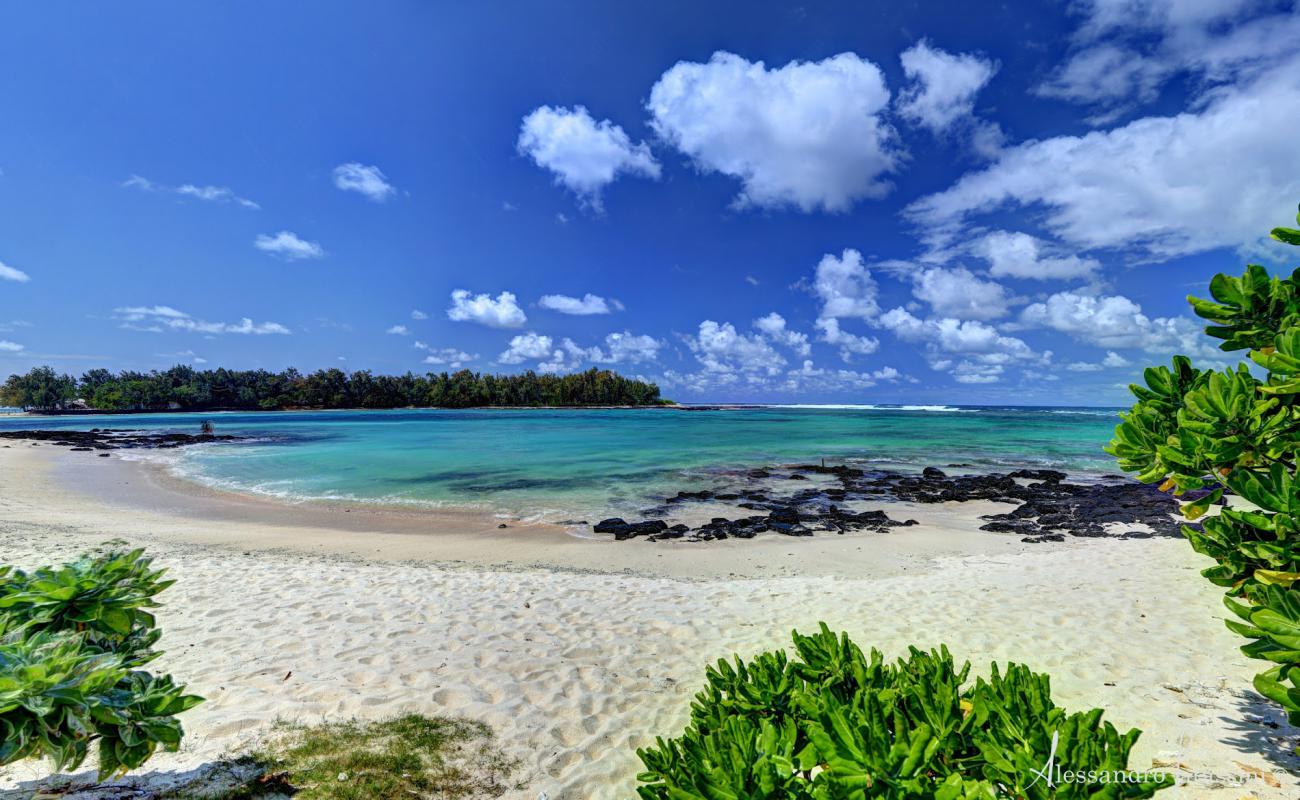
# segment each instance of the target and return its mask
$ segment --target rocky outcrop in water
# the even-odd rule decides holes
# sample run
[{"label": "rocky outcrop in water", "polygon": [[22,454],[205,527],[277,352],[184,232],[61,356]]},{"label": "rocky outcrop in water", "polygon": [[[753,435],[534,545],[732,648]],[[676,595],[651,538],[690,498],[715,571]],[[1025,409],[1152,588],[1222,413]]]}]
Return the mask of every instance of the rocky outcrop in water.
[{"label": "rocky outcrop in water", "polygon": [[670,526],[662,520],[651,520],[635,523],[628,523],[619,517],[601,521],[592,529],[598,533],[613,533],[616,540],[622,541],[644,535],[651,541],[686,539],[690,541],[707,541],[731,538],[750,539],[763,532],[771,532],[790,536],[810,536],[819,531],[841,533],[864,530],[882,532],[894,527],[916,525],[916,520],[897,521],[890,518],[882,511],[851,512],[832,505],[826,511],[802,511],[794,505],[776,505],[768,514],[749,516],[736,519],[717,517],[694,529],[682,524]]},{"label": "rocky outcrop in water", "polygon": [[[980,530],[1020,535],[1025,542],[1063,541],[1065,536],[1135,538],[1180,535],[1179,501],[1155,488],[1116,476],[1098,483],[1069,483],[1062,471],[1025,469],[1004,473],[951,476],[931,466],[918,475],[866,470],[853,467],[800,464],[745,472],[747,480],[808,481],[812,475],[833,479],[832,486],[801,488],[786,496],[775,496],[771,488],[681,491],[642,513],[649,519],[636,523],[617,518],[602,521],[593,530],[624,540],[643,536],[652,541],[675,539],[706,541],[731,538],[751,538],[764,531],[792,536],[811,536],[818,532],[882,531],[916,524],[915,520],[896,521],[880,510],[854,512],[841,507],[846,502],[899,501],[923,504],[982,501],[1015,505],[1008,512],[985,515]],[[660,517],[670,516],[684,503],[730,503],[738,509],[762,513],[736,518],[717,517],[700,526],[670,525]]]},{"label": "rocky outcrop in water", "polygon": [[241,441],[244,437],[203,433],[195,435],[182,433],[157,433],[138,430],[97,428],[86,431],[62,430],[34,430],[0,431],[0,439],[50,443],[56,446],[68,447],[75,451],[108,451],[122,449],[172,449],[194,444]]}]

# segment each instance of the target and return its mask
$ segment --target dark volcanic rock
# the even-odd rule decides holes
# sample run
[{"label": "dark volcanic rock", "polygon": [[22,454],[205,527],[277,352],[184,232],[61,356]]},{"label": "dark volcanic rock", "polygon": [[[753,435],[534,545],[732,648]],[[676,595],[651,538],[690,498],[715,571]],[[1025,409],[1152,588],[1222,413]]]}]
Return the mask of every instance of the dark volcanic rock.
[{"label": "dark volcanic rock", "polygon": [[[1153,535],[1180,536],[1180,523],[1174,519],[1180,508],[1177,500],[1153,487],[1135,482],[1088,484],[1061,483],[1054,477],[1050,483],[1031,484],[1028,488],[1030,495],[1019,507],[1009,513],[990,515],[983,518],[990,521],[982,530],[1028,534],[1066,533],[1078,537],[1099,537],[1117,535],[1123,538],[1145,538]],[[1112,534],[1107,529],[1107,524],[1140,525],[1149,529]]]},{"label": "dark volcanic rock", "polygon": [[702,501],[714,499],[714,494],[712,491],[705,490],[696,492],[689,492],[681,491],[676,495],[666,499],[665,503],[676,503],[690,501]]},{"label": "dark volcanic rock", "polygon": [[[974,474],[951,476],[936,468],[928,468],[918,475],[866,470],[843,465],[803,464],[780,467],[802,478],[813,474],[832,478],[837,485],[824,488],[804,488],[780,498],[752,488],[722,493],[711,490],[679,492],[660,506],[646,511],[648,517],[669,513],[670,506],[685,503],[744,499],[732,506],[757,513],[740,519],[715,518],[693,530],[678,524],[669,529],[660,519],[631,524],[619,519],[602,521],[596,532],[612,532],[620,539],[649,534],[651,540],[674,539],[701,541],[752,537],[767,531],[793,536],[809,536],[816,532],[883,531],[917,522],[892,520],[882,510],[855,512],[842,509],[841,503],[886,500],[931,504],[982,500],[1012,505],[1005,513],[986,515],[981,530],[1020,536],[1025,542],[1062,542],[1065,536],[1138,538],[1180,535],[1179,504],[1173,497],[1126,478],[1110,476],[1096,483],[1068,483],[1066,473],[1047,469],[1023,469],[1003,474]],[[768,469],[743,473],[755,479],[773,475]],[[665,526],[650,530],[647,525]]]},{"label": "dark volcanic rock", "polygon": [[661,533],[669,528],[663,520],[651,520],[635,523],[627,523],[618,518],[603,521],[594,529],[598,532],[606,532],[613,533],[616,540],[620,541],[641,536],[648,536]]},{"label": "dark volcanic rock", "polygon": [[164,433],[119,429],[95,429],[87,431],[50,430],[34,430],[0,431],[0,439],[25,440],[35,445],[42,441],[81,452],[96,450],[137,449],[172,449],[194,444],[241,441],[244,437],[231,435]]},{"label": "dark volcanic rock", "polygon": [[1036,470],[1022,469],[1009,473],[1009,477],[1034,480],[1054,483],[1062,481],[1067,477],[1066,473],[1052,470]]},{"label": "dark volcanic rock", "polygon": [[791,507],[787,507],[774,510],[768,515],[768,519],[773,523],[788,524],[795,524],[799,523],[800,519],[798,511]]}]

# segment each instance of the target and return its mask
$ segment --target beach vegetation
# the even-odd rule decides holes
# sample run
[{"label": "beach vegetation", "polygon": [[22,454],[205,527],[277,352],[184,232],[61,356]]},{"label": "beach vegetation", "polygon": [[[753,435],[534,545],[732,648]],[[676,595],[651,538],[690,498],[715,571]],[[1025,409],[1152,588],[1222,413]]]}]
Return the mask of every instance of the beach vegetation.
[{"label": "beach vegetation", "polygon": [[[1215,559],[1202,575],[1227,591],[1225,601],[1234,618],[1228,620],[1228,628],[1253,640],[1242,651],[1274,665],[1254,678],[1254,688],[1286,709],[1293,724],[1300,724],[1300,478],[1297,474],[1297,453],[1300,449],[1300,268],[1285,276],[1272,276],[1261,266],[1249,265],[1241,276],[1217,274],[1208,285],[1212,300],[1188,297],[1194,312],[1211,323],[1204,330],[1224,351],[1244,354],[1246,361],[1223,370],[1199,369],[1184,355],[1174,357],[1171,367],[1151,367],[1144,372],[1145,384],[1130,387],[1138,401],[1123,417],[1108,448],[1126,471],[1188,500],[1181,510],[1188,520],[1201,520],[1199,524],[1182,527],[1194,550]],[[1280,242],[1300,246],[1300,230],[1276,227],[1270,236]]]},{"label": "beach vegetation", "polygon": [[141,550],[84,556],[64,566],[37,569],[31,572],[0,566],[0,752],[0,766],[31,757],[49,757],[58,771],[80,767],[95,747],[101,780],[140,766],[160,748],[175,751],[184,733],[177,716],[203,700],[188,693],[168,675],[157,675],[140,668],[160,655],[154,648],[160,635],[152,609],[158,606],[155,596],[172,584]]},{"label": "beach vegetation", "polygon": [[305,375],[294,369],[272,372],[265,370],[197,370],[184,364],[153,372],[90,370],[79,378],[57,374],[50,367],[38,367],[23,375],[11,375],[0,390],[0,404],[35,410],[62,410],[78,399],[86,408],[108,412],[315,409],[354,409],[582,406],[644,406],[661,404],[659,388],[653,383],[627,378],[609,370],[594,369],[566,375],[540,374],[530,371],[515,375],[495,375],[462,370],[452,373],[377,375],[365,370],[348,373],[338,369],[321,370]]},{"label": "beach vegetation", "polygon": [[1174,783],[1167,773],[1129,771],[1128,758],[1140,731],[1121,733],[1102,718],[1101,709],[1069,713],[1052,702],[1049,677],[1021,665],[993,666],[990,676],[969,681],[970,664],[957,665],[945,646],[928,652],[912,647],[907,657],[888,663],[876,649],[866,654],[844,634],[836,635],[823,623],[816,635],[793,634],[794,658],[778,649],[747,660],[721,661],[706,670],[706,687],[695,696],[687,729],[679,736],[637,751],[644,765],[637,790],[643,800],[712,800],[716,798],[787,798],[805,800],[932,797],[941,800],[1006,797],[1029,798],[1145,798]]},{"label": "beach vegetation", "polygon": [[301,800],[409,800],[413,798],[446,798],[450,800],[497,797],[518,787],[509,780],[518,763],[501,752],[488,726],[469,720],[408,714],[389,719],[365,722],[355,721],[309,725],[279,722],[258,750],[241,761],[254,768],[253,777],[220,796],[224,800],[290,795]]},{"label": "beach vegetation", "polygon": [[78,385],[76,379],[71,376],[57,374],[51,367],[42,366],[31,369],[28,373],[20,375],[10,375],[0,387],[0,406],[4,406],[38,410],[55,410],[64,409],[78,397]]}]

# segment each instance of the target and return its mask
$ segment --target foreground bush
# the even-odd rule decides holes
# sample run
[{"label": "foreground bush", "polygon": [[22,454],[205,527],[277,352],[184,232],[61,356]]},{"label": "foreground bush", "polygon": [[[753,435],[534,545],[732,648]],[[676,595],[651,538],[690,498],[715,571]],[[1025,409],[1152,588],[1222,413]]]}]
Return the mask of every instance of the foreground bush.
[{"label": "foreground bush", "polygon": [[[692,705],[691,722],[680,737],[637,751],[645,767],[637,793],[645,800],[702,800],[774,798],[837,800],[853,798],[1020,798],[1145,798],[1174,783],[1170,775],[1132,774],[1136,781],[1118,783],[1099,776],[1126,773],[1129,753],[1140,732],[1120,733],[1096,711],[1069,714],[1051,702],[1049,678],[1014,664],[968,684],[969,663],[958,669],[946,648],[926,653],[912,647],[909,657],[889,665],[875,649],[867,656],[844,635],[837,637],[823,624],[818,635],[793,634],[797,659],[789,660],[783,651],[763,653],[747,663],[738,658],[706,670],[707,684]],[[1059,782],[1061,773],[1098,772],[1097,781]]]},{"label": "foreground bush", "polygon": [[[1175,356],[1171,368],[1147,368],[1144,385],[1130,387],[1139,401],[1125,414],[1108,449],[1124,469],[1179,495],[1193,491],[1201,495],[1182,508],[1187,519],[1198,519],[1228,495],[1239,496],[1254,507],[1224,507],[1219,515],[1206,516],[1201,529],[1183,527],[1194,549],[1217,562],[1202,575],[1227,590],[1226,605],[1240,619],[1227,622],[1230,629],[1256,641],[1242,648],[1246,655],[1276,664],[1254,678],[1255,689],[1287,709],[1291,723],[1300,725],[1300,520],[1300,484],[1296,472],[1300,438],[1300,269],[1285,278],[1271,277],[1261,266],[1249,265],[1242,276],[1215,275],[1209,286],[1213,301],[1188,297],[1194,312],[1213,324],[1204,329],[1227,352],[1244,352],[1264,375],[1262,380],[1244,365],[1221,371],[1196,369],[1186,356]],[[1276,228],[1271,237],[1287,244],[1300,245],[1300,229]]]},{"label": "foreground bush", "polygon": [[83,557],[60,568],[43,568],[30,573],[0,566],[0,747],[0,766],[31,757],[49,757],[58,771],[78,768],[96,745],[101,779],[141,766],[158,748],[176,751],[183,733],[176,715],[200,703],[201,698],[188,694],[168,676],[157,676],[139,668],[160,655],[153,648],[160,635],[150,609],[159,605],[153,597],[172,584],[138,551]]}]

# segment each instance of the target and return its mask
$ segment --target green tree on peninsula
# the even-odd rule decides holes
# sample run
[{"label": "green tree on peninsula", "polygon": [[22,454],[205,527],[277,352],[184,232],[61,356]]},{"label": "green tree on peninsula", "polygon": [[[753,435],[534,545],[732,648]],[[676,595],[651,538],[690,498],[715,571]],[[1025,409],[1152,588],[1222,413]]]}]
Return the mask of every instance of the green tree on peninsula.
[{"label": "green tree on peninsula", "polygon": [[79,398],[88,408],[106,411],[274,410],[290,408],[329,409],[357,408],[380,409],[415,407],[463,408],[485,406],[641,406],[662,404],[657,385],[597,369],[565,375],[526,373],[515,375],[492,375],[463,370],[453,373],[377,375],[365,370],[349,373],[330,368],[305,375],[292,368],[277,373],[264,370],[196,370],[189,366],[179,365],[166,370],[154,372],[91,370],[78,379],[56,373],[49,367],[38,367],[23,375],[12,375],[0,388],[0,404],[35,410],[63,410]]}]

